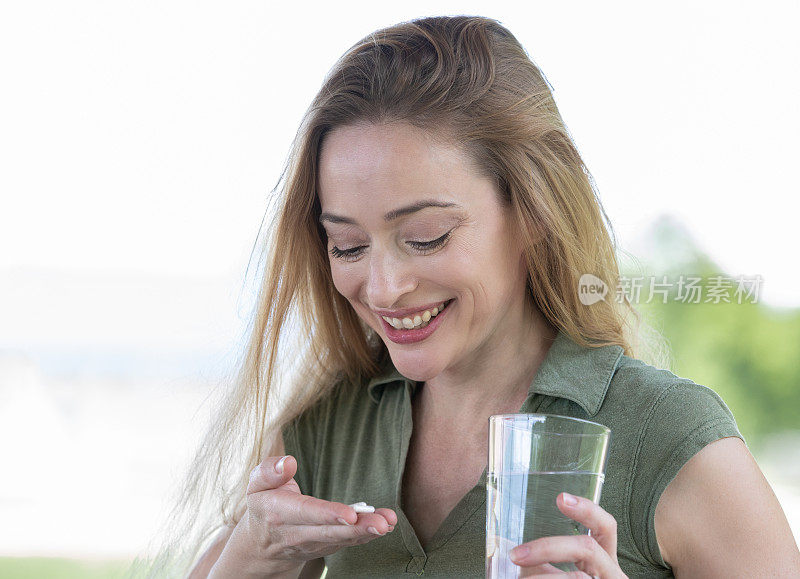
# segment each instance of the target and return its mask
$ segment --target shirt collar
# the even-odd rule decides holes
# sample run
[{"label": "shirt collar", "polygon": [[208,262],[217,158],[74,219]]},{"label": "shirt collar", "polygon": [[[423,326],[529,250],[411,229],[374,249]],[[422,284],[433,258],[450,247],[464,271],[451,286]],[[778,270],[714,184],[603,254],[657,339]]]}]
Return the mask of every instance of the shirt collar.
[{"label": "shirt collar", "polygon": [[[578,404],[590,416],[594,416],[601,407],[611,380],[623,355],[623,348],[617,344],[593,348],[581,346],[572,340],[567,333],[559,331],[528,390],[529,397],[537,393],[549,396],[568,399]],[[369,381],[367,388],[372,400],[378,404],[384,387],[394,383],[404,384],[414,389],[417,383],[400,374],[389,359],[383,372]]]}]

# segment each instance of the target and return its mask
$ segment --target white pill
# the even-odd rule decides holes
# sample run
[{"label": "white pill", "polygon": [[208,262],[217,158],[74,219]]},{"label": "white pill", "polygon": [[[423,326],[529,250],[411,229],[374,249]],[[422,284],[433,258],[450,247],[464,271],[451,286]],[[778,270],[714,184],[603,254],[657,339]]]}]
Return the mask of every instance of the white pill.
[{"label": "white pill", "polygon": [[375,511],[373,506],[366,505],[366,503],[360,502],[361,503],[356,503],[349,505],[358,513],[374,513]]}]

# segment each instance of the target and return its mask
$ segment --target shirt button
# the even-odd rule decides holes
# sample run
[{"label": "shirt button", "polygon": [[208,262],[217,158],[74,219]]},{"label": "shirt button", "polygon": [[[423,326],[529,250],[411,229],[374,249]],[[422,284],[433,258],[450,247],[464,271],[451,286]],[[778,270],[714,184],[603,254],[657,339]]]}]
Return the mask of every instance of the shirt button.
[{"label": "shirt button", "polygon": [[420,556],[413,556],[409,561],[407,565],[406,572],[421,575],[424,573],[424,569],[426,562],[426,557]]}]

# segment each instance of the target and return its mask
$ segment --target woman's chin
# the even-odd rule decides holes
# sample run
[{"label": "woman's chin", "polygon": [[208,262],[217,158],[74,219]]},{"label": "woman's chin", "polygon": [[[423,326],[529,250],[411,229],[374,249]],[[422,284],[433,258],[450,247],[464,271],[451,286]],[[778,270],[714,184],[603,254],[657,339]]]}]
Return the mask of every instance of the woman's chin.
[{"label": "woman's chin", "polygon": [[393,352],[391,348],[389,350],[393,365],[398,372],[409,379],[418,382],[425,382],[433,378],[441,372],[440,364],[434,359],[432,359],[428,356],[411,356],[401,353]]}]

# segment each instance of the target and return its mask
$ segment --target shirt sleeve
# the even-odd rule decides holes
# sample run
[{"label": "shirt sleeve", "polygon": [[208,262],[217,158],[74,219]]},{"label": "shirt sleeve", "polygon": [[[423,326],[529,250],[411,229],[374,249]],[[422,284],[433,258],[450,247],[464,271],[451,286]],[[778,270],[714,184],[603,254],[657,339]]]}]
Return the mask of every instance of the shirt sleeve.
[{"label": "shirt sleeve", "polygon": [[713,390],[688,380],[683,380],[667,387],[660,393],[644,421],[639,440],[631,502],[631,527],[637,547],[654,564],[661,567],[670,568],[661,555],[655,532],[655,510],[662,493],[687,461],[707,445],[717,440],[728,437],[738,437],[744,441],[731,412],[723,401]]}]

